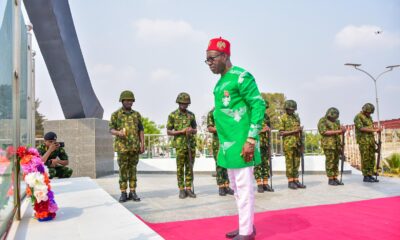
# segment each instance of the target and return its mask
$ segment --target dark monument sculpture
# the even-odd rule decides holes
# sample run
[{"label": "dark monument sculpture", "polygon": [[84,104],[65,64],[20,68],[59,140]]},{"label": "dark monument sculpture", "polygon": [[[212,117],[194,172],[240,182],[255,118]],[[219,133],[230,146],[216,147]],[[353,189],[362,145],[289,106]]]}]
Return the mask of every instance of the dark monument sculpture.
[{"label": "dark monument sculpture", "polygon": [[52,81],[61,105],[64,115],[66,119],[91,118],[95,118],[102,119],[104,111],[93,90],[80,47],[69,5],[68,0],[24,0],[26,10],[33,25],[33,29]]}]

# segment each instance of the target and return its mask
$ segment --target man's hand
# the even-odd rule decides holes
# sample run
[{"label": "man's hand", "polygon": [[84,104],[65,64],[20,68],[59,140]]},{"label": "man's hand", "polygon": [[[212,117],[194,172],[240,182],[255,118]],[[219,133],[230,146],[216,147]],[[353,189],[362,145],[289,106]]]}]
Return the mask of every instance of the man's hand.
[{"label": "man's hand", "polygon": [[122,138],[125,137],[126,137],[126,131],[123,131],[126,129],[122,129],[122,130],[116,132],[116,134],[117,136]]},{"label": "man's hand", "polygon": [[303,126],[300,126],[297,131],[299,133],[303,131]]},{"label": "man's hand", "polygon": [[185,129],[185,131],[186,135],[190,135],[194,133],[194,129],[191,127],[189,127]]},{"label": "man's hand", "polygon": [[50,162],[51,160],[51,165],[50,166],[54,168],[55,167],[57,166],[58,162],[58,160],[56,159],[51,159]]},{"label": "man's hand", "polygon": [[378,127],[380,128],[375,128],[375,132],[379,133],[380,132],[383,130],[382,127]]},{"label": "man's hand", "polygon": [[49,150],[51,154],[53,152],[59,148],[59,143],[53,142],[55,143],[51,143],[48,149],[48,152]]},{"label": "man's hand", "polygon": [[346,127],[342,126],[341,127],[341,132],[344,133],[346,132]]},{"label": "man's hand", "polygon": [[144,148],[144,144],[141,144],[140,147],[140,154],[144,153],[145,149]]},{"label": "man's hand", "polygon": [[245,162],[249,162],[252,161],[252,160],[254,156],[255,145],[251,144],[248,142],[246,142],[243,147],[242,149],[241,156],[244,158]]}]

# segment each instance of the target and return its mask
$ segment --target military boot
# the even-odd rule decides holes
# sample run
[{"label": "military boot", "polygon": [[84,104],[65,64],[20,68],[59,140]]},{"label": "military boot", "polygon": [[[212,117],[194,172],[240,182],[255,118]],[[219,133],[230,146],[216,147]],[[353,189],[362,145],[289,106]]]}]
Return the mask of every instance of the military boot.
[{"label": "military boot", "polygon": [[126,202],[128,197],[127,198],[127,193],[125,192],[121,192],[121,197],[120,195],[119,202],[123,203],[121,202]]},{"label": "military boot", "polygon": [[292,181],[288,183],[288,187],[291,189],[296,190],[298,188],[296,184],[294,184],[296,183]]},{"label": "military boot", "polygon": [[263,188],[265,190],[263,191],[274,192],[274,189],[268,184],[263,184]]},{"label": "military boot", "polygon": [[371,180],[371,182],[379,182],[379,180],[375,177],[369,176],[369,177]]},{"label": "military boot", "polygon": [[333,180],[335,179],[329,179],[328,182],[329,185],[336,186],[338,185],[336,181]]},{"label": "military boot", "polygon": [[264,193],[264,189],[262,184],[258,185],[257,186],[257,192],[260,193]]},{"label": "military boot", "polygon": [[226,194],[225,187],[219,187],[219,196],[226,196],[227,192]]},{"label": "military boot", "polygon": [[137,195],[135,191],[131,191],[129,194],[129,197],[127,197],[131,200],[136,201],[134,202],[139,202],[141,200]]},{"label": "military boot", "polygon": [[187,196],[189,196],[191,198],[196,198],[196,194],[190,189],[187,189],[186,192]]},{"label": "military boot", "polygon": [[337,184],[338,185],[344,185],[344,183],[335,178],[334,180]]},{"label": "military boot", "polygon": [[372,180],[370,176],[364,176],[363,181],[364,182],[374,182],[373,179]]},{"label": "military boot", "polygon": [[186,198],[187,196],[186,191],[182,189],[182,190],[179,191],[179,198],[182,199]]},{"label": "military boot", "polygon": [[305,189],[306,187],[306,185],[304,185],[298,181],[295,181],[295,183],[297,186],[297,188],[301,188]]},{"label": "military boot", "polygon": [[228,186],[229,187],[225,187],[225,190],[226,194],[230,195],[234,195],[234,190],[233,190]]}]

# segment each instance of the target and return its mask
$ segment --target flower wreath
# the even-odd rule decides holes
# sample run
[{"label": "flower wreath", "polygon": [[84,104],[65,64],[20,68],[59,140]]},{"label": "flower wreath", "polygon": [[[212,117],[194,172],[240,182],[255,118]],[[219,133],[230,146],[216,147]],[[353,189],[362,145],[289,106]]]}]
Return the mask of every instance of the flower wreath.
[{"label": "flower wreath", "polygon": [[41,158],[37,149],[33,148],[28,148],[24,146],[19,146],[16,153],[20,161],[20,164],[23,171],[23,180],[27,183],[26,194],[30,198],[35,212],[34,217],[40,221],[47,221],[51,220],[55,218],[58,207],[54,199],[54,194],[51,190],[49,175],[47,166],[45,166]]}]

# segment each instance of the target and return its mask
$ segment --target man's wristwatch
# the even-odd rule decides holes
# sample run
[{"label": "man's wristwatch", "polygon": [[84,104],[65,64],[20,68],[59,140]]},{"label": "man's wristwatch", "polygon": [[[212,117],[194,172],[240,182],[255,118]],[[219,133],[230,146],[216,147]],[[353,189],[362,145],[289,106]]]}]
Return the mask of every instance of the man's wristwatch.
[{"label": "man's wristwatch", "polygon": [[246,142],[250,143],[251,145],[255,145],[256,144],[256,140],[252,138],[247,138]]}]

